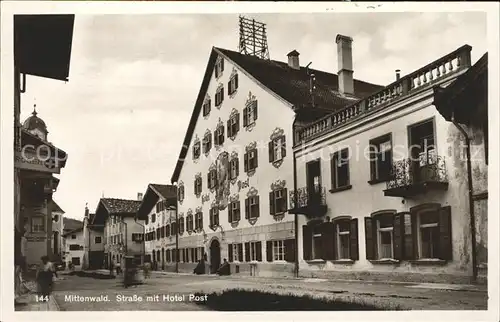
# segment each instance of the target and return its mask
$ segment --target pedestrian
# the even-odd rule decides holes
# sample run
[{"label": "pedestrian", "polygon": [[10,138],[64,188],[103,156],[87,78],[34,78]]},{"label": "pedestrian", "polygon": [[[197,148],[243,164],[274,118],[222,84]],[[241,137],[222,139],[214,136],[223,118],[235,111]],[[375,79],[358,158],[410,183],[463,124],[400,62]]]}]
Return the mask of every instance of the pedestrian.
[{"label": "pedestrian", "polygon": [[44,296],[42,297],[48,296],[51,294],[53,286],[53,279],[55,272],[53,263],[49,261],[49,256],[42,256],[41,258],[43,265],[38,271],[37,276],[38,289],[39,295]]},{"label": "pedestrian", "polygon": [[146,262],[144,265],[144,275],[145,279],[146,279],[150,278],[151,270],[151,264],[150,262]]},{"label": "pedestrian", "polygon": [[114,261],[110,261],[109,267],[110,275],[110,276],[114,276]]},{"label": "pedestrian", "polygon": [[228,263],[226,258],[224,258],[222,265],[219,267],[216,273],[220,276],[225,276],[230,275],[230,267],[229,263]]}]

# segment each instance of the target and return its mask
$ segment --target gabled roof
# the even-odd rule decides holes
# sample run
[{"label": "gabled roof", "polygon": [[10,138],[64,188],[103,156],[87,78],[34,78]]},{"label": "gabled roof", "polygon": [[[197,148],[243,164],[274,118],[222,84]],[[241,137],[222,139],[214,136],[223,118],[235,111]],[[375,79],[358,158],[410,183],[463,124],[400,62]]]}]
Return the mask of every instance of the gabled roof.
[{"label": "gabled roof", "polygon": [[63,218],[64,231],[70,231],[76,229],[80,227],[83,227],[83,222],[72,218],[64,217]]},{"label": "gabled roof", "polygon": [[61,236],[65,237],[72,234],[80,232],[84,231],[83,230],[83,226],[66,232]]},{"label": "gabled roof", "polygon": [[338,75],[326,72],[302,67],[298,70],[289,67],[287,63],[273,60],[265,60],[260,58],[221,48],[213,47],[208,62],[198,95],[174,172],[171,179],[172,184],[178,180],[201,109],[202,104],[211,78],[213,69],[218,55],[229,60],[267,89],[273,92],[292,107],[297,108],[305,106],[310,106],[312,101],[310,91],[310,74],[314,73],[316,80],[316,89],[313,95],[314,99],[314,111],[324,111],[317,116],[322,116],[344,107],[348,104],[375,92],[384,87],[354,79],[354,96],[344,95],[338,92]]},{"label": "gabled roof", "polygon": [[91,222],[93,225],[97,225],[104,224],[109,215],[128,216],[135,216],[140,205],[142,201],[134,200],[123,199],[113,198],[101,198],[97,207],[94,218]]},{"label": "gabled roof", "polygon": [[160,199],[167,201],[167,206],[176,205],[177,197],[177,193],[176,186],[172,185],[154,184],[149,184],[135,217],[143,221],[158,201]]},{"label": "gabled roof", "polygon": [[51,202],[52,212],[65,213],[60,207],[53,199]]}]

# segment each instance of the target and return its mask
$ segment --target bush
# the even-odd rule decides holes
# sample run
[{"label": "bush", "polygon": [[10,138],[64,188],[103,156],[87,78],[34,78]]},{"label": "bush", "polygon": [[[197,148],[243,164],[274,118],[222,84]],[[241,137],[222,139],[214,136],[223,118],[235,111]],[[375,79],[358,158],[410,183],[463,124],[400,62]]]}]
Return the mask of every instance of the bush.
[{"label": "bush", "polygon": [[[345,300],[317,298],[308,295],[300,296],[292,294],[279,294],[254,290],[235,289],[224,291],[221,293],[215,293],[208,294],[206,302],[197,302],[197,304],[205,306],[210,309],[220,311],[336,311],[385,310],[385,308],[377,307],[372,305],[350,302]],[[196,293],[199,296],[204,296],[205,294]]]}]

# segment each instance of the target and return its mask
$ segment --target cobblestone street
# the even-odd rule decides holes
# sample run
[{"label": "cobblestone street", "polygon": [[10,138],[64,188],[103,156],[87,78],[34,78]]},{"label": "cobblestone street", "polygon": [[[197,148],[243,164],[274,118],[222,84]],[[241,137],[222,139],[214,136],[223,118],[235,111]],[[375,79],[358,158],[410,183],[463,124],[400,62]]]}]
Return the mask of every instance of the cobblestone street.
[{"label": "cobblestone street", "polygon": [[[122,286],[120,279],[102,280],[84,277],[66,276],[64,280],[58,281],[55,288],[54,296],[61,310],[70,311],[82,311],[151,310],[161,311],[174,310],[180,311],[195,310],[204,310],[205,308],[189,301],[188,296],[197,292],[206,293],[238,288],[253,289],[283,293],[291,293],[299,295],[307,294],[347,300],[359,303],[373,304],[391,308],[399,306],[405,309],[426,310],[487,310],[487,294],[486,289],[454,290],[452,286],[421,284],[397,284],[333,281],[314,279],[270,279],[264,278],[228,276],[230,277],[162,274],[156,273],[142,285],[126,289]],[[70,301],[67,295],[88,296],[108,296],[108,302]],[[173,301],[163,300],[163,296],[185,295],[185,299],[180,301]],[[147,301],[145,297],[159,295],[159,301]],[[142,297],[142,301],[137,300]]]}]

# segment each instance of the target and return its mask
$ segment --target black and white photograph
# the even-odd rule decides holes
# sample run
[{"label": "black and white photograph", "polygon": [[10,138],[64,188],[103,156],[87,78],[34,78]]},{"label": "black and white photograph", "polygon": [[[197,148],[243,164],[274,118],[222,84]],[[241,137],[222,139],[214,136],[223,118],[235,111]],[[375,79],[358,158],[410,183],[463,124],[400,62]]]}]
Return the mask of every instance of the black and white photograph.
[{"label": "black and white photograph", "polygon": [[75,319],[95,320],[86,312],[123,312],[119,319],[135,319],[171,310],[170,319],[179,319],[193,311],[236,312],[231,321],[249,312],[289,312],[288,320],[314,318],[303,311],[322,311],[332,319],[343,312],[362,312],[358,320],[372,320],[369,311],[412,314],[392,318],[426,320],[425,311],[443,311],[444,319],[498,321],[498,167],[498,3],[299,3],[195,3],[96,2],[34,1],[29,6],[10,1],[2,2],[2,103],[1,107],[2,307],[13,321],[20,312],[44,311],[54,321],[60,312],[79,312]]}]

